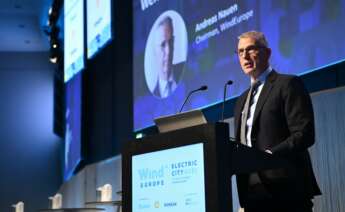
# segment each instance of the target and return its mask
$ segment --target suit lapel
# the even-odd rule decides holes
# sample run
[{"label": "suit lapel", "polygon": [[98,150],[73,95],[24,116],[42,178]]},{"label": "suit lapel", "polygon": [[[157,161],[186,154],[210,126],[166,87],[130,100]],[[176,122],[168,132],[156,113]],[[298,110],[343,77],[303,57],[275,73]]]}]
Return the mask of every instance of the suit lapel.
[{"label": "suit lapel", "polygon": [[268,95],[269,97],[270,92],[274,85],[274,81],[276,80],[277,74],[273,69],[270,74],[268,76],[263,88],[261,92],[255,109],[253,121],[253,126],[255,122],[262,109],[265,102],[266,102]]},{"label": "suit lapel", "polygon": [[[234,109],[236,109],[235,114],[236,114],[235,119],[235,124],[236,128],[235,131],[235,135],[239,135],[239,131],[241,123],[241,120],[242,112],[245,102],[247,96],[249,91],[249,89],[243,93],[239,98],[237,107]],[[240,139],[235,139],[238,140]]]}]

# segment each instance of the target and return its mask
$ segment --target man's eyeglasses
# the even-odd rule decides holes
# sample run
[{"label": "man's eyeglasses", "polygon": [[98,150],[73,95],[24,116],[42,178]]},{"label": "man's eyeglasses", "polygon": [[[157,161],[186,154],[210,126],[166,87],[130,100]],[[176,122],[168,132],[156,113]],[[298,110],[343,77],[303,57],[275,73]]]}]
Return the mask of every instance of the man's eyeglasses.
[{"label": "man's eyeglasses", "polygon": [[263,46],[259,46],[251,45],[253,46],[249,46],[244,49],[239,49],[235,51],[236,54],[241,57],[245,56],[247,52],[250,55],[254,55],[258,53],[260,49],[264,49],[267,48]]}]

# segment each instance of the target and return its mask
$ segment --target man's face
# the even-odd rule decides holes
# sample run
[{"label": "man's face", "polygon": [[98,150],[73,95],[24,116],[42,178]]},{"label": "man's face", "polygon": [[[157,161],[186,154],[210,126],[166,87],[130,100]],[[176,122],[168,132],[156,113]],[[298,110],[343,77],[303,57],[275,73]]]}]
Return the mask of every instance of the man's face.
[{"label": "man's face", "polygon": [[259,75],[267,69],[269,65],[269,60],[271,52],[269,48],[261,46],[258,45],[256,41],[252,38],[241,38],[239,41],[238,46],[238,50],[237,50],[241,67],[245,74],[250,76],[251,77],[256,79]]},{"label": "man's face", "polygon": [[158,65],[158,72],[159,78],[163,79],[164,80],[168,80],[171,74],[173,54],[174,48],[174,41],[172,29],[169,24],[163,24],[157,28],[156,34],[156,38],[155,43],[156,43],[155,50],[155,54]]}]

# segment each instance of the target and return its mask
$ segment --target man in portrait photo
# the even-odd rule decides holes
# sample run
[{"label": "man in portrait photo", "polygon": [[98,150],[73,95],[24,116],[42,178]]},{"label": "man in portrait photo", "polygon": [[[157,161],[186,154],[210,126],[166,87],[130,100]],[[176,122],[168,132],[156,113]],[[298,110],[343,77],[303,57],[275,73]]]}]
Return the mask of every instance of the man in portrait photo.
[{"label": "man in portrait photo", "polygon": [[153,42],[154,48],[154,59],[157,64],[157,75],[158,79],[153,91],[154,95],[161,98],[165,98],[172,94],[177,87],[176,74],[175,72],[176,68],[172,63],[173,62],[174,46],[174,33],[173,22],[172,17],[166,16],[158,23],[155,29],[154,33],[154,38]]}]

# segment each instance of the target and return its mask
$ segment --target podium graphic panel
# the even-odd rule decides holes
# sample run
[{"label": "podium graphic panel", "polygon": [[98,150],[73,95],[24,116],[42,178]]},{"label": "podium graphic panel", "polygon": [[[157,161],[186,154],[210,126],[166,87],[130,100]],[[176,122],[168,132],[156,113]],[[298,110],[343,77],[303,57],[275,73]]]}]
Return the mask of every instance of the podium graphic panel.
[{"label": "podium graphic panel", "polygon": [[173,148],[132,156],[132,205],[133,211],[140,212],[148,211],[154,209],[158,212],[167,212],[171,211],[188,212],[192,211],[205,212],[205,185],[203,147],[203,143],[189,145]]},{"label": "podium graphic panel", "polygon": [[122,156],[122,160],[123,212],[130,212],[175,211],[184,212],[230,212],[232,207],[231,198],[231,178],[229,172],[231,163],[228,160],[228,125],[223,123],[217,123],[215,124],[205,124],[167,132],[138,139],[128,142],[124,149]]}]

